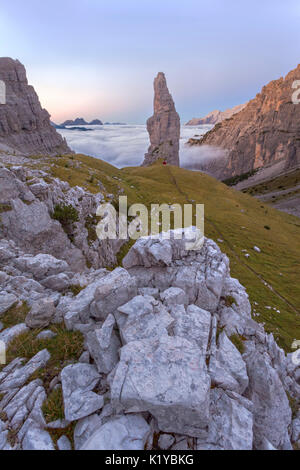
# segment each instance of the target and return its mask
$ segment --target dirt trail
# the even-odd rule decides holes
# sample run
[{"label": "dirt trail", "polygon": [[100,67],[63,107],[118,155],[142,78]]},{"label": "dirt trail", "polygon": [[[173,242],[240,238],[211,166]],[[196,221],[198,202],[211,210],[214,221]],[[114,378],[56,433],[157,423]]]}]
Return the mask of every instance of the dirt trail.
[{"label": "dirt trail", "polygon": [[[205,222],[209,223],[213,227],[220,237],[226,244],[236,259],[243,267],[251,272],[255,276],[268,288],[279,298],[284,302],[298,315],[300,315],[300,313],[296,306],[295,306],[287,299],[276,290],[269,282],[265,280],[261,274],[257,272],[250,266],[243,261],[232,245],[226,237],[214,222],[209,218],[205,215]],[[166,167],[167,171],[168,171],[172,181],[178,192],[185,198],[187,202],[195,206],[195,202],[194,202],[188,198],[187,194],[182,191],[170,167]]]}]

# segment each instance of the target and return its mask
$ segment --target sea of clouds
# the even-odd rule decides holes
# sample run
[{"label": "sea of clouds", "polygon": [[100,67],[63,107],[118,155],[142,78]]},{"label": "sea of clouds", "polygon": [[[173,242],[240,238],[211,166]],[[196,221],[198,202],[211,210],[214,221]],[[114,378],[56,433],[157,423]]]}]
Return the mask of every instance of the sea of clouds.
[{"label": "sea of clouds", "polygon": [[[58,130],[66,139],[69,146],[77,153],[81,153],[99,158],[119,168],[130,166],[138,166],[142,163],[150,143],[148,133],[145,125],[105,125],[101,126],[87,126],[91,130],[83,131],[64,129]],[[180,158],[181,166],[188,168],[192,168],[195,163],[211,158],[212,154],[215,158],[215,153],[204,147],[188,147],[185,144],[189,138],[202,135],[213,127],[206,124],[202,126],[181,126],[180,153]]]}]

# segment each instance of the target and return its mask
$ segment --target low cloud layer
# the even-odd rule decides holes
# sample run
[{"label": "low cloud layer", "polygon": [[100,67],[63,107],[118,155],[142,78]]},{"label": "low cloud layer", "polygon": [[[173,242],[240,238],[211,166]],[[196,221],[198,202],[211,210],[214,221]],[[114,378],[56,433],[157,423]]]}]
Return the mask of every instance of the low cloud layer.
[{"label": "low cloud layer", "polygon": [[[69,145],[74,151],[99,158],[117,167],[136,166],[140,165],[143,161],[144,155],[147,151],[149,144],[149,136],[145,125],[111,125],[107,126],[92,126],[93,131],[59,130],[60,133],[66,138]],[[199,147],[187,147],[185,144],[189,138],[203,134],[209,130],[212,126],[204,126],[192,127],[182,126],[181,130],[180,153],[181,166],[188,168],[192,168],[199,162],[203,163],[210,159],[214,159],[223,156],[222,151],[211,148],[207,146]]]},{"label": "low cloud layer", "polygon": [[208,145],[204,145],[200,146],[191,146],[193,147],[186,146],[182,146],[180,157],[181,157],[181,166],[186,168],[193,169],[201,169],[202,166],[208,166],[212,163],[217,161],[219,162],[227,158],[227,151],[221,148]]}]

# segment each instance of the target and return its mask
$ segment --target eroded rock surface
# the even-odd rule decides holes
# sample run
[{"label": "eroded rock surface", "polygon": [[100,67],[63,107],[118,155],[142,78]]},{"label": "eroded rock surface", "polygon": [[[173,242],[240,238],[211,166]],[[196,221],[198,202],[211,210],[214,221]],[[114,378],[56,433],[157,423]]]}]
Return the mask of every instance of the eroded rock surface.
[{"label": "eroded rock surface", "polygon": [[[152,449],[189,450],[212,450],[288,449],[299,446],[300,432],[299,419],[300,371],[291,354],[286,355],[262,326],[253,320],[248,296],[243,286],[230,276],[228,259],[212,240],[204,239],[204,244],[195,250],[186,250],[186,239],[158,239],[148,238],[137,241],[124,259],[124,267],[112,270],[99,269],[75,273],[70,271],[69,263],[53,256],[39,254],[34,256],[25,252],[12,240],[0,239],[0,296],[6,309],[9,304],[7,295],[14,295],[9,300],[17,300],[11,308],[17,308],[26,300],[31,314],[39,306],[48,323],[28,326],[21,322],[9,327],[0,326],[0,338],[8,347],[20,334],[37,334],[40,341],[57,341],[50,324],[64,322],[67,329],[81,331],[84,338],[83,351],[79,352],[77,361],[73,358],[63,363],[54,378],[45,384],[36,376],[44,378],[52,355],[44,348],[28,360],[18,356],[2,368],[0,374],[0,449],[65,450],[71,448],[65,430],[74,422],[74,449],[117,450]],[[48,394],[61,391],[63,400],[63,415],[46,424],[42,406]],[[52,276],[67,276],[71,282],[81,282],[85,287],[76,295],[56,290],[55,283],[44,284]],[[55,443],[50,429],[59,429],[62,437]],[[51,316],[45,307],[45,299],[50,299]],[[7,319],[5,310],[0,317],[5,324]]]}]

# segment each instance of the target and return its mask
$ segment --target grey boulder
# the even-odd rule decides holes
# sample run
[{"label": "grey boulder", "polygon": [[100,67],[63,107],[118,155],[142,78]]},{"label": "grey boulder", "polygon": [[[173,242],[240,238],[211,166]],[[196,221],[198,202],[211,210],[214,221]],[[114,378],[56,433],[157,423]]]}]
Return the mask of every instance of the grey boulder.
[{"label": "grey boulder", "polygon": [[94,360],[99,373],[109,374],[119,361],[119,354],[118,352],[121,346],[121,343],[114,330],[115,321],[114,317],[110,313],[101,328],[97,328],[87,334],[87,347],[91,356]]},{"label": "grey boulder", "polygon": [[141,415],[130,414],[114,418],[103,425],[98,429],[94,433],[83,446],[80,450],[144,450],[145,444],[149,435],[150,427]]},{"label": "grey boulder", "polygon": [[225,332],[222,332],[219,337],[218,342],[218,348],[216,352],[216,355],[211,357],[209,366],[209,370],[212,381],[213,384],[224,389],[228,389],[236,392],[240,394],[243,394],[249,383],[246,365],[240,353],[230,340],[228,338]]},{"label": "grey boulder", "polygon": [[163,334],[167,335],[169,327],[174,321],[173,319],[161,302],[150,296],[136,296],[126,304],[118,308],[118,312],[117,316],[122,340],[124,344],[137,340],[149,338],[162,335]]},{"label": "grey boulder", "polygon": [[105,320],[109,313],[113,313],[120,306],[124,304],[137,294],[136,280],[132,277],[129,274],[124,268],[117,268],[116,269],[100,280],[94,295],[94,300],[91,306],[91,315],[98,320]]},{"label": "grey boulder", "polygon": [[61,379],[63,394],[65,417],[68,421],[74,421],[89,415],[102,408],[104,403],[103,396],[97,394],[92,391],[95,388],[99,381],[100,377],[94,365],[77,363],[64,368],[61,373]]},{"label": "grey boulder", "polygon": [[164,336],[157,338],[131,342],[121,349],[121,359],[116,369],[111,389],[112,404],[115,409],[130,412],[139,412],[148,411],[157,419],[159,430],[166,432],[175,432],[192,436],[204,436],[209,422],[209,402],[210,380],[206,370],[205,362],[198,347],[183,338]]},{"label": "grey boulder", "polygon": [[55,306],[53,300],[49,298],[41,299],[39,301],[33,302],[31,309],[26,318],[26,325],[31,328],[43,328],[49,325],[55,314]]},{"label": "grey boulder", "polygon": [[4,291],[2,292],[0,292],[0,316],[2,315],[8,310],[16,303],[17,299],[17,297],[13,294],[8,293]]}]

